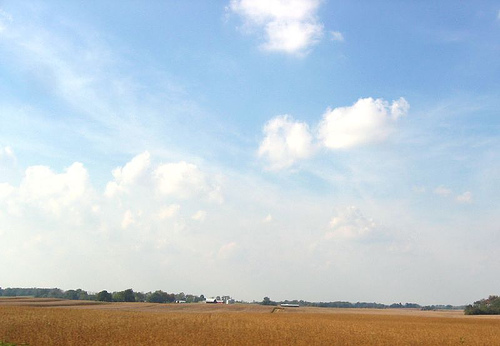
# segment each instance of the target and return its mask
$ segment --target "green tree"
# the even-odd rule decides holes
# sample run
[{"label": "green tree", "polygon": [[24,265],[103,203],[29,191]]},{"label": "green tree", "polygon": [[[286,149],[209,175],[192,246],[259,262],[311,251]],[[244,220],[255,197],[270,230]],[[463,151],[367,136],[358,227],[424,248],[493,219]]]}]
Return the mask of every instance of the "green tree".
[{"label": "green tree", "polygon": [[132,289],[128,289],[124,291],[124,301],[127,302],[135,302],[135,298],[134,291]]},{"label": "green tree", "polygon": [[464,313],[467,315],[496,315],[500,314],[500,296],[491,295],[486,299],[484,299],[474,302],[474,304],[466,306]]},{"label": "green tree", "polygon": [[64,297],[65,299],[74,300],[78,300],[79,298],[78,292],[74,290],[69,290],[64,292]]},{"label": "green tree", "polygon": [[165,303],[167,302],[169,297],[168,293],[164,292],[160,290],[158,290],[151,294],[147,297],[147,301],[153,303]]},{"label": "green tree", "polygon": [[146,294],[145,294],[142,292],[134,292],[135,300],[137,302],[145,302],[146,300]]},{"label": "green tree", "polygon": [[134,292],[132,289],[128,289],[126,290],[117,292],[113,292],[112,297],[113,297],[113,301],[120,302],[135,302],[135,297]]},{"label": "green tree", "polygon": [[273,301],[268,297],[264,297],[262,302],[260,303],[263,305],[277,305],[277,303]]},{"label": "green tree", "polygon": [[112,294],[108,292],[105,289],[97,294],[96,299],[98,301],[102,301],[109,302],[113,301],[113,299]]}]

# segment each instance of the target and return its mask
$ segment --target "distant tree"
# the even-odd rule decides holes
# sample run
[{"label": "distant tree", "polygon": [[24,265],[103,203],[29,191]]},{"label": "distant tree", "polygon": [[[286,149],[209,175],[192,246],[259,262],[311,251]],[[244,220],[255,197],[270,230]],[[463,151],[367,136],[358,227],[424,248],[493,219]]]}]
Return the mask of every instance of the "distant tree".
[{"label": "distant tree", "polygon": [[467,315],[496,315],[500,314],[500,296],[491,295],[486,299],[484,299],[474,302],[474,304],[466,306],[463,312]]},{"label": "distant tree", "polygon": [[176,299],[174,294],[172,293],[171,293],[167,295],[167,301],[168,303],[172,303],[175,302]]},{"label": "distant tree", "polygon": [[57,288],[52,288],[54,289],[49,289],[47,295],[48,298],[62,298],[64,297],[64,293],[61,289]]},{"label": "distant tree", "polygon": [[186,300],[186,296],[184,292],[179,292],[181,293],[175,294],[175,300]]},{"label": "distant tree", "polygon": [[89,295],[88,295],[87,291],[81,289],[77,289],[76,291],[78,295],[78,299],[81,300],[87,300],[89,299]]},{"label": "distant tree", "polygon": [[169,294],[160,290],[158,290],[147,296],[147,301],[151,303],[166,303],[169,299]]},{"label": "distant tree", "polygon": [[394,303],[390,305],[389,308],[403,308],[404,306],[403,307],[402,303]]},{"label": "distant tree", "polygon": [[79,299],[79,295],[77,291],[73,290],[68,290],[64,292],[64,298],[66,299],[73,300],[77,300]]},{"label": "distant tree", "polygon": [[135,297],[134,292],[132,289],[128,289],[126,290],[117,292],[113,292],[112,297],[114,302],[135,302]]},{"label": "distant tree", "polygon": [[261,305],[277,305],[277,303],[273,301],[268,297],[264,297],[262,303],[261,301]]},{"label": "distant tree", "polygon": [[127,302],[135,302],[135,298],[134,291],[132,289],[128,289],[124,291],[124,301]]},{"label": "distant tree", "polygon": [[137,302],[145,302],[146,300],[146,294],[145,294],[142,292],[134,292],[135,300]]},{"label": "distant tree", "polygon": [[98,301],[102,301],[109,302],[113,301],[113,299],[112,294],[108,292],[105,289],[97,294],[96,299]]}]

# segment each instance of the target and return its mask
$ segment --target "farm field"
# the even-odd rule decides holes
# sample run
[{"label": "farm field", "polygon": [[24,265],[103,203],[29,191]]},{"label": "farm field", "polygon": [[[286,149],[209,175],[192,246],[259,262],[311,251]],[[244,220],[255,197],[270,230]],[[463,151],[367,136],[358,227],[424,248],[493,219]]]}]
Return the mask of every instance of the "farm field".
[{"label": "farm field", "polygon": [[315,308],[286,308],[273,311],[273,307],[246,304],[224,305],[196,304],[102,303],[48,299],[10,299],[0,299],[0,341],[17,344],[40,345],[242,345],[465,345],[500,345],[500,316],[464,316],[461,311],[442,311],[347,309]]}]

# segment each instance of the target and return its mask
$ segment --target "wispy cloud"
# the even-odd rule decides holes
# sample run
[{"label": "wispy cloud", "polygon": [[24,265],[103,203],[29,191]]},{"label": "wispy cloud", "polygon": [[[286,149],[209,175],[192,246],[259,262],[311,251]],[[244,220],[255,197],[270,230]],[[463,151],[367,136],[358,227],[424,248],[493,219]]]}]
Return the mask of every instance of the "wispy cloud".
[{"label": "wispy cloud", "polygon": [[306,53],[309,48],[318,43],[323,34],[323,25],[318,21],[317,14],[321,1],[317,0],[231,0],[228,9],[233,12],[241,16],[244,21],[247,28],[252,29],[256,28],[264,33],[264,42],[261,48],[271,51],[280,51],[292,54],[301,54]]},{"label": "wispy cloud", "polygon": [[[50,97],[50,101],[70,110],[62,114],[51,114],[45,117],[45,122],[54,121],[55,126],[62,127],[62,123],[53,120],[65,116],[68,130],[79,139],[85,140],[102,149],[115,143],[121,143],[120,148],[115,147],[111,149],[127,153],[134,152],[137,147],[144,147],[144,142],[161,144],[168,133],[173,138],[182,131],[176,131],[175,125],[181,127],[181,123],[174,121],[188,112],[193,117],[201,112],[182,87],[166,79],[162,71],[156,71],[157,78],[147,87],[141,80],[144,76],[135,73],[133,63],[125,59],[120,49],[114,46],[101,35],[77,23],[58,22],[53,26],[47,26],[34,14],[27,13],[17,19],[0,12],[0,41],[4,43],[2,53],[5,58],[42,85]],[[175,148],[171,148],[172,156],[176,155]],[[28,121],[35,121],[30,116]],[[153,65],[148,69],[155,70]],[[146,73],[142,67],[141,73]]]},{"label": "wispy cloud", "polygon": [[467,191],[462,194],[457,196],[456,199],[457,202],[462,203],[472,203],[473,199],[472,197],[472,193],[469,191]]},{"label": "wispy cloud", "polygon": [[449,196],[452,192],[452,190],[442,185],[437,187],[433,190],[434,194],[446,197],[447,196]]},{"label": "wispy cloud", "polygon": [[194,220],[201,222],[203,222],[205,219],[207,215],[207,212],[203,210],[199,210],[194,214],[193,214],[191,218]]},{"label": "wispy cloud", "polygon": [[343,42],[345,40],[343,34],[341,32],[335,31],[331,31],[330,33],[330,37],[332,41]]},{"label": "wispy cloud", "polygon": [[3,31],[5,31],[7,24],[8,26],[11,21],[12,23],[12,17],[11,15],[0,8],[0,33],[1,35]]},{"label": "wispy cloud", "polygon": [[4,147],[0,146],[0,160],[4,160],[15,161],[16,159],[13,150],[10,146],[6,146]]}]

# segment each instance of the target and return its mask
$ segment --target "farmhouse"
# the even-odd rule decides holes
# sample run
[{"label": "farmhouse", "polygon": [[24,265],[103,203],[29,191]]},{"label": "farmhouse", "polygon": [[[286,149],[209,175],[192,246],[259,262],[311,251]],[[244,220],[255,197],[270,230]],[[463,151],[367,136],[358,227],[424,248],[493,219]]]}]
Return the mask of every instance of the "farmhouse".
[{"label": "farmhouse", "polygon": [[219,297],[215,298],[217,297],[210,297],[205,300],[205,303],[218,304],[224,304],[225,302]]},{"label": "farmhouse", "polygon": [[283,303],[279,305],[282,307],[299,307],[299,304],[287,303]]}]

